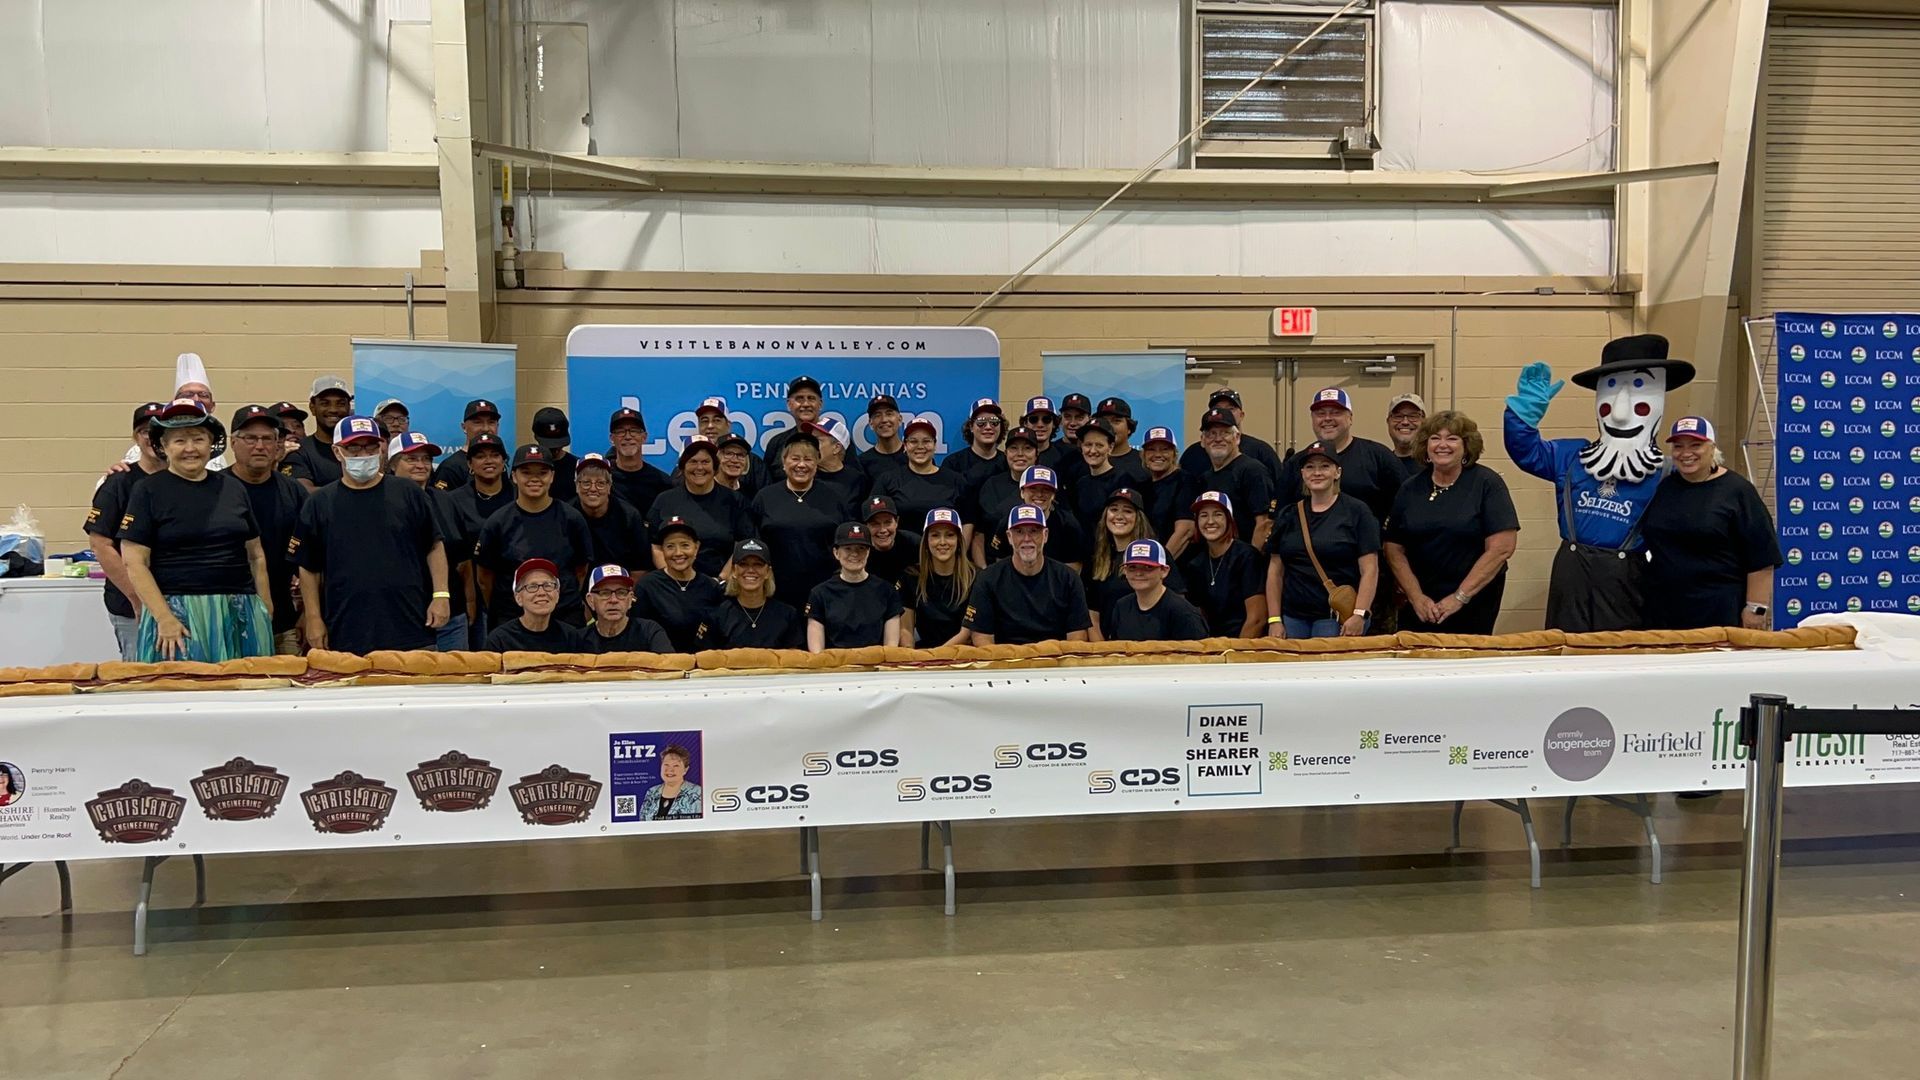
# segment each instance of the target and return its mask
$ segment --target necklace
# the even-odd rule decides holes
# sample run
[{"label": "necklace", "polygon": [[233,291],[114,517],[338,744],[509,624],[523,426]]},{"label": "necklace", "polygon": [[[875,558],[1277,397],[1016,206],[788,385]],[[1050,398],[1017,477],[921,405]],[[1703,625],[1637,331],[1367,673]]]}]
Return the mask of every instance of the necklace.
[{"label": "necklace", "polygon": [[757,629],[758,624],[765,613],[765,604],[758,608],[748,608],[742,605],[740,609],[752,629]]},{"label": "necklace", "polygon": [[1225,554],[1215,559],[1209,552],[1208,559],[1208,583],[1211,588],[1216,584],[1220,567],[1224,560]]},{"label": "necklace", "polygon": [[667,578],[676,585],[681,593],[686,593],[693,583],[698,580],[699,575],[697,572],[683,583],[668,573]]},{"label": "necklace", "polygon": [[1443,485],[1433,481],[1428,497],[1427,501],[1431,502],[1435,501],[1438,497],[1450,491],[1453,486],[1458,483],[1460,478],[1456,475],[1456,479],[1451,483]]}]

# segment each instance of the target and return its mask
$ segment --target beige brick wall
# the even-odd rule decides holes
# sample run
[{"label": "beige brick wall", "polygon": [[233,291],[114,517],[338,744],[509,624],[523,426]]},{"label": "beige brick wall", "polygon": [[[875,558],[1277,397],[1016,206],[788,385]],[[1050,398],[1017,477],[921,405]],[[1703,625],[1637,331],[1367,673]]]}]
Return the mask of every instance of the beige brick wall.
[{"label": "beige brick wall", "polygon": [[[350,368],[350,337],[405,337],[407,323],[401,271],[194,270],[177,268],[14,267],[0,274],[0,351],[8,391],[0,397],[0,446],[11,466],[0,473],[0,507],[24,502],[35,508],[56,551],[81,546],[85,505],[102,468],[124,452],[130,406],[169,393],[174,354],[195,350],[206,360],[223,410],[254,400],[301,399],[314,374]],[[1508,476],[1523,521],[1522,542],[1511,573],[1503,626],[1539,626],[1556,526],[1550,488],[1512,468],[1499,446],[1500,409],[1521,364],[1547,359],[1561,377],[1593,362],[1604,340],[1631,331],[1631,296],[1580,295],[1584,282],[1440,279],[1273,281],[1124,278],[1038,281],[979,320],[1002,338],[1004,397],[1022,398],[1040,391],[1042,351],[1198,346],[1272,352],[1281,348],[1267,333],[1273,305],[1311,302],[1321,308],[1321,334],[1309,345],[1290,344],[1285,351],[1338,355],[1341,349],[1385,348],[1423,357],[1422,390],[1435,405],[1451,402],[1479,420],[1488,438],[1488,461]],[[564,336],[581,323],[771,323],[951,325],[993,284],[967,279],[901,279],[584,273],[550,269],[531,272],[525,290],[501,294],[494,339],[520,345],[519,413],[523,427],[538,406],[565,403]],[[1548,417],[1549,435],[1584,436],[1593,430],[1589,396],[1570,386]],[[416,271],[416,328],[423,339],[445,336],[435,275]],[[1484,295],[1528,290],[1553,283],[1560,296]],[[1362,418],[1362,434],[1385,440],[1374,419]]]}]

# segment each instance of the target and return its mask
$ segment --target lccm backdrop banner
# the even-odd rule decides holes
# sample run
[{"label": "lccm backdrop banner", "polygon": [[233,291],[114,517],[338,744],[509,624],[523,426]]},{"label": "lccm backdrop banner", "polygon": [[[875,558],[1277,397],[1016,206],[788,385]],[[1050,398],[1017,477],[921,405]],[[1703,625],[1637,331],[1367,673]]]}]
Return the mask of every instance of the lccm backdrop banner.
[{"label": "lccm backdrop banner", "polygon": [[[1740,786],[1746,761],[1735,739],[1738,709],[1754,691],[1787,693],[1799,705],[1915,707],[1913,666],[1870,651],[1438,661],[1395,660],[998,672],[719,678],[657,683],[100,695],[0,702],[0,762],[13,794],[0,808],[0,862],[176,853],[321,849],[884,822],[1672,791]],[[1920,738],[1806,735],[1794,742],[1788,782],[1803,785],[1920,781]]]},{"label": "lccm backdrop banner", "polygon": [[1778,414],[1776,444],[1776,517],[1786,562],[1776,575],[1776,626],[1792,627],[1807,615],[1845,611],[1920,612],[1920,314],[1777,314]]},{"label": "lccm backdrop banner", "polygon": [[671,472],[687,442],[698,435],[694,410],[706,396],[726,398],[733,427],[759,450],[776,434],[795,425],[785,401],[789,381],[805,374],[822,383],[823,413],[849,424],[856,451],[874,444],[866,413],[871,396],[894,395],[904,417],[927,415],[939,429],[937,452],[943,455],[966,444],[959,432],[975,400],[1000,394],[1000,346],[992,330],[980,327],[883,327],[628,325],[584,325],[571,330],[567,342],[568,402],[576,453],[605,448],[605,419],[624,404],[640,409],[649,426],[646,458]]}]

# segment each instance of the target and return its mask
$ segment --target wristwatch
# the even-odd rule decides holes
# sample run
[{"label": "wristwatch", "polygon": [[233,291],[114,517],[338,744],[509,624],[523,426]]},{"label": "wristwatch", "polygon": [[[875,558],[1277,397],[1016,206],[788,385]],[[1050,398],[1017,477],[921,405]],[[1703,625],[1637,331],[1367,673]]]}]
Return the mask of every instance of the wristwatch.
[{"label": "wristwatch", "polygon": [[1767,604],[1754,602],[1750,602],[1745,605],[1746,610],[1758,616],[1765,616],[1769,614],[1770,609]]}]

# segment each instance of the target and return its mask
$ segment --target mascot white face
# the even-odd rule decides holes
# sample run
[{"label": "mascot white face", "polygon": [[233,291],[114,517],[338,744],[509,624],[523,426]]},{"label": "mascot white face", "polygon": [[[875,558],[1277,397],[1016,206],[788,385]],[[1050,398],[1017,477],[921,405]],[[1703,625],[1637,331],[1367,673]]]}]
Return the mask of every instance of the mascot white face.
[{"label": "mascot white face", "polygon": [[1664,459],[1655,438],[1663,416],[1668,374],[1665,369],[1619,371],[1600,378],[1595,387],[1599,438],[1581,451],[1580,459],[1590,474],[1604,481],[1638,481],[1660,469]]}]

